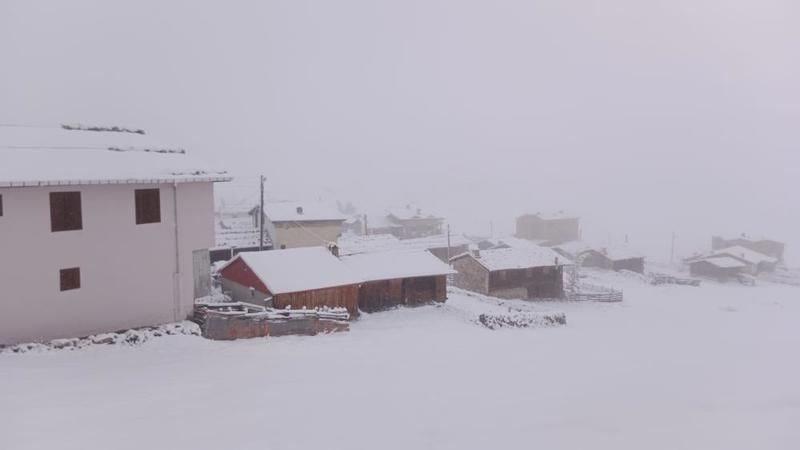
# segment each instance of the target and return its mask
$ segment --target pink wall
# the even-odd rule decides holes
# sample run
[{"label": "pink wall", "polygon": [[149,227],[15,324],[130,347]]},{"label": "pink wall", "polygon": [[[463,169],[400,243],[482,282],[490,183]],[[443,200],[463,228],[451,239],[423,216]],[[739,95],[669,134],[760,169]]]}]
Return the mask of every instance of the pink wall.
[{"label": "pink wall", "polygon": [[[180,283],[174,283],[176,262],[173,192],[173,185],[108,185],[14,188],[0,188],[5,213],[0,219],[0,344],[47,340],[65,337],[73,337],[182,320],[191,314],[193,302],[192,251],[213,246],[213,183],[189,183],[177,185],[178,205]],[[81,191],[82,197],[83,229],[79,231],[50,232],[49,193],[55,191]],[[161,223],[135,225],[134,189],[159,187],[161,191]],[[59,291],[59,269],[81,267],[81,289],[63,292]],[[181,293],[176,303],[176,285]]]}]

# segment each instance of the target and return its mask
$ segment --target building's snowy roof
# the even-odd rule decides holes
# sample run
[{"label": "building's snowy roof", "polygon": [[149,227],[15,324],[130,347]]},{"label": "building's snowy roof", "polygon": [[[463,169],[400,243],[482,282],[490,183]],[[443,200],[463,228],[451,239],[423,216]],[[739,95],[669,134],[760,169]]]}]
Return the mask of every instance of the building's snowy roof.
[{"label": "building's snowy roof", "polygon": [[644,255],[637,251],[625,245],[613,245],[600,248],[592,248],[583,252],[592,251],[599,253],[612,261],[622,261],[632,259],[639,259],[644,258]]},{"label": "building's snowy roof", "polygon": [[365,214],[364,217],[366,217],[366,227],[368,230],[377,229],[398,229],[403,226],[397,222],[392,220],[385,214]]},{"label": "building's snowy roof", "polygon": [[725,241],[735,241],[740,240],[747,241],[753,243],[763,242],[766,241],[775,243],[782,244],[783,242],[764,236],[754,236],[746,234],[739,234],[741,235],[727,236],[713,236],[716,238],[721,239]]},{"label": "building's snowy roof", "polygon": [[733,246],[712,252],[710,256],[730,256],[747,262],[751,264],[768,263],[773,263],[777,262],[777,259],[764,255],[760,253],[741,246]]},{"label": "building's snowy roof", "polygon": [[492,271],[555,266],[557,260],[559,265],[566,263],[565,258],[551,249],[542,247],[532,248],[510,247],[512,248],[500,248],[480,251],[477,257],[470,253],[465,253],[454,258],[455,259],[463,257],[472,257],[488,270]]},{"label": "building's snowy roof", "polygon": [[19,186],[102,184],[143,183],[204,182],[228,181],[232,179],[223,171],[210,169],[187,156],[184,150],[159,144],[146,135],[134,132],[94,131],[67,129],[56,126],[42,127],[0,126],[0,186],[12,187]]},{"label": "building's snowy roof", "polygon": [[280,294],[358,284],[364,280],[356,275],[327,249],[323,247],[308,247],[301,248],[240,253],[227,264],[219,270],[222,271],[235,261],[241,259],[266,286],[272,294]]},{"label": "building's snowy roof", "polygon": [[[258,227],[254,226],[253,218],[245,213],[244,215],[224,215],[216,217],[215,232],[216,248],[237,248],[254,247],[260,245],[259,235],[259,231]],[[272,243],[265,227],[264,234],[264,245],[269,247]]]},{"label": "building's snowy roof", "polygon": [[342,257],[341,261],[356,274],[366,281],[374,281],[404,278],[445,275],[454,273],[450,267],[427,251],[404,251],[400,250],[358,254]]},{"label": "building's snowy roof", "polygon": [[[437,248],[446,248],[448,245],[448,238],[446,234],[438,235],[409,239],[404,239],[400,240],[401,247],[408,249],[416,249],[423,250]],[[450,234],[450,247],[469,245],[472,243],[468,238],[462,235]]]},{"label": "building's snowy roof", "polygon": [[573,240],[556,245],[551,248],[560,250],[566,253],[571,255],[576,256],[585,251],[591,250],[592,246],[583,241],[577,240]]},{"label": "building's snowy roof", "polygon": [[692,262],[706,262],[720,268],[740,268],[745,267],[748,265],[734,258],[725,256],[720,256],[718,257],[712,257],[696,260]]},{"label": "building's snowy roof", "polygon": [[527,214],[530,215],[535,216],[542,220],[557,220],[576,219],[580,218],[577,215],[561,210],[560,211],[548,212],[543,213],[539,212],[532,214]]},{"label": "building's snowy roof", "polygon": [[298,222],[321,221],[344,221],[348,218],[339,211],[335,205],[319,202],[310,201],[306,202],[302,201],[294,201],[292,202],[281,202],[267,203],[264,207],[266,214],[270,221],[275,222]]},{"label": "building's snowy roof", "polygon": [[409,204],[403,207],[391,208],[387,210],[388,215],[399,220],[426,219],[436,219],[441,220],[441,218],[422,209],[414,205]]},{"label": "building's snowy roof", "polygon": [[345,234],[338,239],[337,243],[340,255],[349,255],[361,253],[366,253],[390,250],[395,250],[401,248],[401,241],[393,235],[387,234],[366,235],[362,236],[351,234]]}]

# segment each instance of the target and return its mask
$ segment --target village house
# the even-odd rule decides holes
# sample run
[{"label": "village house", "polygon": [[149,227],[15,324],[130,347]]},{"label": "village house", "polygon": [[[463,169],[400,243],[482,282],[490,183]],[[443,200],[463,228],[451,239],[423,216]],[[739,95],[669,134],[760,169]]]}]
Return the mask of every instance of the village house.
[{"label": "village house", "polygon": [[719,281],[735,280],[746,271],[748,265],[740,260],[726,256],[712,257],[693,260],[689,262],[690,273],[692,277],[703,277],[715,279]]},{"label": "village house", "polygon": [[402,305],[418,305],[433,302],[444,302],[447,298],[447,275],[454,273],[450,267],[425,250],[395,250],[356,254],[342,257],[341,261],[354,273],[366,281],[360,286],[359,306],[362,311],[372,312]]},{"label": "village house", "polygon": [[598,249],[591,249],[583,251],[579,254],[577,259],[582,267],[591,267],[617,271],[625,270],[643,274],[645,270],[645,257],[641,254],[629,248],[622,246],[609,246]]},{"label": "village house", "polygon": [[257,222],[257,218],[252,215],[250,211],[223,211],[215,213],[215,246],[210,249],[210,258],[212,263],[229,260],[241,252],[260,251],[262,242],[264,250],[272,249],[272,243],[267,228],[264,229],[263,241],[260,237],[260,227]]},{"label": "village house", "polygon": [[563,262],[561,256],[548,248],[499,248],[487,250],[475,250],[454,257],[451,261],[453,267],[457,272],[454,283],[457,287],[495,297],[516,299],[559,298],[564,297]]},{"label": "village house", "polygon": [[4,289],[0,299],[0,345],[90,335],[183,320],[191,315],[195,298],[208,294],[210,283],[208,248],[214,246],[214,183],[231,179],[225,172],[212,170],[190,159],[183,150],[156,144],[141,130],[98,128],[91,132],[80,126],[50,127],[0,127],[0,231],[0,285]]},{"label": "village house", "polygon": [[771,257],[741,246],[733,246],[731,247],[715,250],[708,254],[691,258],[686,261],[690,266],[694,262],[702,260],[707,260],[726,257],[736,259],[745,265],[743,272],[753,276],[762,273],[775,271],[779,259]]},{"label": "village house", "polygon": [[[343,231],[343,224],[347,218],[340,212],[336,206],[318,202],[271,202],[264,205],[266,214],[265,227],[270,237],[274,249],[286,249],[317,246],[326,246],[331,243],[335,243]],[[251,211],[256,224],[258,219],[258,206]]]},{"label": "village house", "polygon": [[358,315],[359,287],[364,280],[356,275],[324,246],[241,253],[219,269],[223,292],[231,296],[232,300],[282,309],[288,307],[294,308],[345,307],[351,315]]},{"label": "village house", "polygon": [[721,250],[732,247],[738,246],[743,247],[775,259],[779,262],[783,262],[784,258],[785,244],[775,240],[764,238],[755,238],[744,234],[740,236],[731,238],[726,238],[718,236],[712,237],[712,250]]},{"label": "village house", "polygon": [[525,214],[517,218],[516,223],[516,236],[520,238],[536,241],[538,241],[544,245],[553,245],[568,241],[578,240],[580,237],[580,226],[578,217],[568,214],[562,211],[551,214],[544,214],[540,213],[532,214]]},{"label": "village house", "polygon": [[371,215],[367,215],[362,219],[366,222],[364,225],[367,234],[391,234],[401,239],[419,238],[442,234],[442,227],[444,219],[435,215],[425,212],[420,208],[409,204],[404,207],[388,209],[385,214]]}]

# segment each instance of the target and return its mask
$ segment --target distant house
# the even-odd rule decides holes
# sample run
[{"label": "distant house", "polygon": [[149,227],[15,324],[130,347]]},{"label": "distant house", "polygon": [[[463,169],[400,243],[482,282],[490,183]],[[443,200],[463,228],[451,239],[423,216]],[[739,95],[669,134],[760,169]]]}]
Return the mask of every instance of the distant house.
[{"label": "distant house", "polygon": [[350,234],[344,234],[338,239],[337,244],[339,251],[339,255],[343,256],[356,254],[380,252],[392,250],[399,250],[405,248],[400,240],[393,235],[389,234],[360,235]]},{"label": "distant house", "polygon": [[[229,212],[215,213],[215,246],[210,249],[210,258],[212,263],[229,260],[241,252],[261,251],[260,228],[256,217],[249,211],[239,211]],[[265,228],[263,241],[264,249],[272,249],[272,242],[269,235],[269,229]]]},{"label": "distant house", "polygon": [[778,262],[783,262],[784,258],[785,244],[775,240],[764,238],[755,238],[742,234],[741,236],[730,238],[726,238],[715,235],[712,239],[712,250],[720,250],[737,246],[743,247],[769,257],[775,258]]},{"label": "distant house", "polygon": [[499,248],[487,250],[468,252],[454,257],[451,262],[456,272],[454,284],[458,287],[494,297],[527,299],[544,298],[560,298],[564,296],[563,267],[560,255],[547,248],[534,249],[530,248]]},{"label": "distant house", "polygon": [[388,209],[385,214],[369,215],[365,216],[367,234],[391,234],[401,239],[419,238],[442,234],[442,226],[444,219],[433,214],[425,212],[420,208],[409,204],[404,207]]},{"label": "distant house", "polygon": [[638,273],[644,273],[645,257],[639,253],[626,247],[620,246],[611,246],[602,248],[585,250],[578,254],[578,259],[583,267],[592,267],[615,271],[626,270]]},{"label": "distant house", "polygon": [[563,211],[551,214],[544,214],[540,213],[523,215],[517,218],[516,223],[516,236],[520,238],[537,241],[540,241],[546,245],[552,245],[568,241],[578,240],[580,237],[580,226],[578,217],[568,214]]},{"label": "distant house", "polygon": [[446,298],[447,275],[454,273],[450,267],[426,251],[415,251],[399,250],[356,254],[342,257],[341,261],[353,272],[365,281],[361,286],[359,296],[359,306],[361,310],[371,312],[402,305],[416,305],[433,302],[444,302]]},{"label": "distant house", "polygon": [[426,250],[444,262],[448,262],[451,257],[468,251],[471,243],[465,236],[453,234],[448,237],[447,235],[434,235],[426,237],[400,240],[401,248],[408,250]]},{"label": "distant house", "polygon": [[694,261],[726,257],[735,259],[745,264],[744,272],[753,275],[755,275],[766,272],[772,272],[776,269],[778,262],[777,258],[771,257],[741,246],[734,246],[713,251],[706,255],[702,255],[698,257],[690,258],[687,262],[690,266]]},{"label": "distant house", "polygon": [[[343,232],[343,225],[346,219],[336,206],[318,202],[273,202],[265,204],[266,224],[274,249],[288,249],[301,247],[326,246],[330,243],[334,243]],[[258,206],[251,211],[254,217],[258,218]]]},{"label": "distant house", "polygon": [[69,126],[48,128],[0,127],[0,263],[0,345],[82,336],[184,320],[192,314],[194,299],[208,294],[210,283],[208,248],[214,246],[214,183],[231,180],[225,172],[211,170],[188,157],[183,150],[156,144],[142,131],[96,127]]},{"label": "distant house", "polygon": [[748,266],[747,264],[735,258],[725,256],[717,257],[697,259],[690,262],[689,263],[691,277],[701,277],[712,278],[721,281],[725,281],[737,279],[740,275],[746,271]]},{"label": "distant house", "polygon": [[577,240],[560,243],[551,247],[555,251],[572,261],[576,261],[579,255],[592,249],[591,245],[583,241]]},{"label": "distant house", "polygon": [[233,300],[282,308],[344,307],[353,315],[358,314],[359,286],[363,283],[363,279],[349,269],[325,247],[308,247],[291,249],[241,253],[219,270],[223,291],[230,294]]}]

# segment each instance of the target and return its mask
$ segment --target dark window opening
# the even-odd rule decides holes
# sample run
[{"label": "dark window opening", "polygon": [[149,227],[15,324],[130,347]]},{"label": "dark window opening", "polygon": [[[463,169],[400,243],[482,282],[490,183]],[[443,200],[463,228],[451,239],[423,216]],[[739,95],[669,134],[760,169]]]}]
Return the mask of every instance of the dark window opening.
[{"label": "dark window opening", "polygon": [[82,230],[82,219],[81,196],[81,192],[50,192],[51,229],[53,232],[77,230]]},{"label": "dark window opening", "polygon": [[161,223],[160,194],[160,190],[156,188],[157,189],[145,189],[135,190],[135,202],[136,224]]},{"label": "dark window opening", "polygon": [[3,198],[1,194],[0,196],[0,217],[4,216],[3,215]]},{"label": "dark window opening", "polygon": [[78,289],[80,288],[80,268],[70,268],[68,269],[60,269],[60,290],[63,291]]}]

